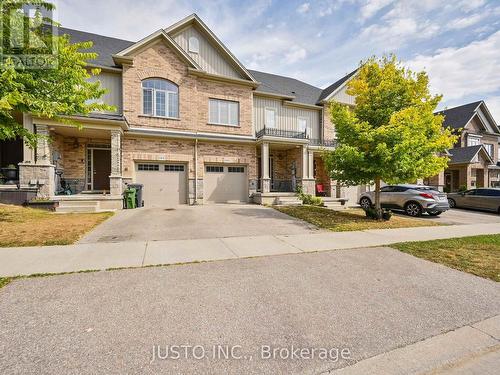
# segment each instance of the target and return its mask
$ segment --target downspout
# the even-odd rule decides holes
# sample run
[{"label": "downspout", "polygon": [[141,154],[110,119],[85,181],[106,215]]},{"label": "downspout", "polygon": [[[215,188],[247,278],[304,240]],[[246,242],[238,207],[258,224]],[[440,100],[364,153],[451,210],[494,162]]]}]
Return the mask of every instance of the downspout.
[{"label": "downspout", "polygon": [[197,199],[198,193],[197,195],[198,189],[198,184],[197,186],[198,180],[198,138],[196,138],[195,141],[195,147],[194,145],[195,151],[195,172],[194,191],[194,198],[193,205],[197,205],[198,204]]}]

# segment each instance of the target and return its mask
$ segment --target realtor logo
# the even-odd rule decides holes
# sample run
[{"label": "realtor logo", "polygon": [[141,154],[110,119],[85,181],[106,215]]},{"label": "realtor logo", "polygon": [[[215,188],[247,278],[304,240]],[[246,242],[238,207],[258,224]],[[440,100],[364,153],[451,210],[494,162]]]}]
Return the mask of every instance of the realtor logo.
[{"label": "realtor logo", "polygon": [[45,1],[33,0],[32,2],[15,0],[0,0],[0,34],[1,38],[0,51],[0,64],[6,64],[9,60],[13,63],[16,69],[52,69],[57,67],[57,30],[55,16],[55,1]]}]

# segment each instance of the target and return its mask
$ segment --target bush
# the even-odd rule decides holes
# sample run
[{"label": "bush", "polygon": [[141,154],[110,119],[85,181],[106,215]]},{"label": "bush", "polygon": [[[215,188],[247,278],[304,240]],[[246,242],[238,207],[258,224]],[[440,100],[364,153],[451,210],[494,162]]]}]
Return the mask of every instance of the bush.
[{"label": "bush", "polygon": [[320,197],[316,197],[312,195],[304,193],[302,188],[300,185],[296,190],[298,198],[301,200],[304,205],[323,206],[323,201]]},{"label": "bush", "polygon": [[459,192],[463,192],[467,191],[467,186],[465,185],[461,185],[458,190]]},{"label": "bush", "polygon": [[[378,217],[377,210],[374,208],[367,208],[369,209],[365,210],[366,217],[376,220],[377,220],[381,219]],[[382,216],[381,220],[388,221],[391,219],[392,215],[393,215],[391,211],[387,210],[385,210],[382,212]]]}]

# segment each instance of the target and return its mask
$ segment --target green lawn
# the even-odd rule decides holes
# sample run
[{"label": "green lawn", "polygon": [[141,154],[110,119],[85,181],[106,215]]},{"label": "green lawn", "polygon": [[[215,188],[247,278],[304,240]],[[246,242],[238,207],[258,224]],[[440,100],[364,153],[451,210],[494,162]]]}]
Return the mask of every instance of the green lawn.
[{"label": "green lawn", "polygon": [[0,247],[50,246],[51,245],[64,245],[73,244],[86,233],[113,215],[114,214],[109,212],[99,213],[80,213],[58,214],[42,210],[10,205],[4,205],[0,204]]},{"label": "green lawn", "polygon": [[436,226],[441,225],[434,221],[394,215],[389,221],[378,221],[367,218],[364,211],[360,209],[351,209],[339,212],[320,207],[310,206],[274,206],[275,209],[290,216],[303,220],[321,228],[337,232],[373,229],[403,228],[410,227]]},{"label": "green lawn", "polygon": [[399,243],[391,246],[403,252],[462,271],[500,282],[500,235],[483,235],[470,237],[420,242],[413,242]]}]

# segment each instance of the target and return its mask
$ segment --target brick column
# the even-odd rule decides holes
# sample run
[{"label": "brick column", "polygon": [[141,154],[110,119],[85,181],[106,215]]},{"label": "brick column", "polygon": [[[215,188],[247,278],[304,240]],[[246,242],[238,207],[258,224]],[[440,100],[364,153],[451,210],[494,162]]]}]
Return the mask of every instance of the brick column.
[{"label": "brick column", "polygon": [[269,162],[269,143],[265,142],[261,146],[261,192],[266,193],[270,192],[271,186],[270,182],[271,182],[269,173],[270,169]]},{"label": "brick column", "polygon": [[121,138],[122,134],[121,130],[111,130],[111,166],[110,187],[110,191],[111,195],[121,195],[123,191],[122,183],[121,148]]},{"label": "brick column", "polygon": [[24,162],[19,164],[19,182],[20,186],[38,188],[37,196],[41,198],[49,198],[55,196],[55,166],[52,164],[49,137],[50,133],[47,125],[36,125],[36,132],[40,137],[37,142],[37,146],[35,151],[36,163],[27,160]]}]

